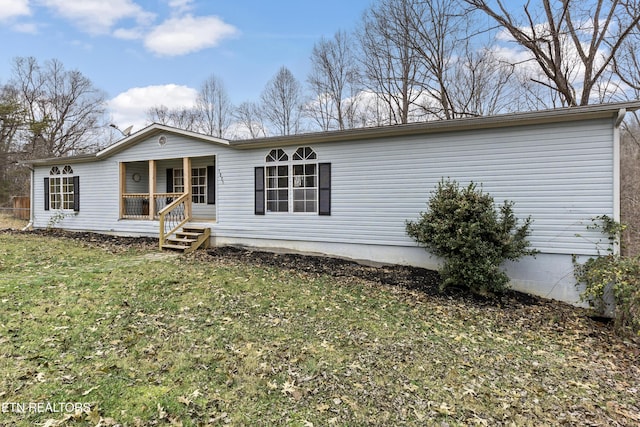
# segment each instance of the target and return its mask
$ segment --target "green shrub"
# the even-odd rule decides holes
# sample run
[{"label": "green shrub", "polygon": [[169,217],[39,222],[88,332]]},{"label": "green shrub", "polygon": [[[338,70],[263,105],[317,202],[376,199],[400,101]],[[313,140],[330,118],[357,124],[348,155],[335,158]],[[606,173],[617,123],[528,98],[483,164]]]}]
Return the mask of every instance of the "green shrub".
[{"label": "green shrub", "polygon": [[[607,304],[609,294],[613,299],[614,328],[621,334],[633,334],[640,335],[640,257],[622,257],[614,248],[618,241],[617,237],[623,232],[625,227],[605,215],[593,219],[594,225],[588,226],[589,229],[599,229],[609,238],[609,244],[607,249],[608,255],[588,259],[583,265],[574,261],[574,274],[578,285],[582,284],[586,287],[580,296],[581,300],[587,302],[597,313],[602,314],[607,311]],[[599,241],[596,245],[599,254],[602,252]],[[596,222],[601,220],[602,224]]]},{"label": "green shrub", "polygon": [[534,255],[537,251],[528,249],[531,218],[526,218],[520,227],[513,211],[513,202],[506,201],[497,211],[492,197],[478,189],[474,182],[462,189],[456,181],[442,180],[438,185],[427,205],[429,210],[421,213],[417,221],[407,221],[406,228],[407,234],[430,252],[445,259],[440,272],[442,280],[441,289],[451,285],[467,287],[473,292],[485,295],[504,292],[508,287],[509,278],[500,267],[505,260],[516,260],[525,255]]}]

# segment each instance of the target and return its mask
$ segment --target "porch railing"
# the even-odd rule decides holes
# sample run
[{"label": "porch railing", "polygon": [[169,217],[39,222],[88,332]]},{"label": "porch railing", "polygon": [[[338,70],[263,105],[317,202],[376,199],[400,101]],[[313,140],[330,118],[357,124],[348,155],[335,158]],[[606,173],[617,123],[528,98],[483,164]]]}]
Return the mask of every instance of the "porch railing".
[{"label": "porch railing", "polygon": [[[127,193],[122,195],[124,204],[122,218],[127,219],[150,219],[149,193]],[[175,200],[183,195],[183,193],[157,193],[153,195],[154,211],[155,214],[153,219],[158,219],[160,211],[170,204]]]},{"label": "porch railing", "polygon": [[181,195],[159,211],[158,214],[160,224],[159,225],[160,236],[159,237],[159,244],[161,249],[165,243],[166,238],[176,231],[189,220],[189,212],[187,202],[191,196],[187,193]]}]

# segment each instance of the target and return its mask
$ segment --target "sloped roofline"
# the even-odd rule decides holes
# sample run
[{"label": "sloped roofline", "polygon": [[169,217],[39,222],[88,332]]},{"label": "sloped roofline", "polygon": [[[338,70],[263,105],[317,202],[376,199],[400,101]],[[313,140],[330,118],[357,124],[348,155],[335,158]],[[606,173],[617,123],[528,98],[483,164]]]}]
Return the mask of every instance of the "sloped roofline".
[{"label": "sloped roofline", "polygon": [[143,140],[156,134],[158,135],[166,133],[194,138],[217,145],[229,146],[229,141],[227,140],[200,133],[194,132],[156,123],[154,123],[123,139],[96,153],[98,159],[106,158],[124,150],[129,147],[138,143]]},{"label": "sloped roofline", "polygon": [[360,128],[338,131],[319,132],[284,136],[265,137],[256,139],[231,141],[230,146],[235,148],[242,149],[318,143],[323,142],[340,142],[382,138],[388,137],[417,135],[509,127],[514,126],[555,123],[604,118],[616,118],[622,113],[631,112],[640,109],[640,100],[636,101],[602,104],[535,111],[504,114],[497,115],[422,122],[378,127]]},{"label": "sloped roofline", "polygon": [[229,141],[208,135],[181,129],[157,123],[154,123],[138,131],[95,153],[89,154],[83,154],[75,156],[46,158],[42,159],[26,160],[19,163],[27,165],[46,165],[55,164],[63,162],[68,164],[91,162],[105,159],[126,149],[154,135],[171,134],[184,136],[193,138],[216,145],[229,146]]},{"label": "sloped roofline", "polygon": [[318,143],[343,142],[401,136],[406,136],[500,128],[515,126],[570,122],[570,121],[609,118],[617,120],[627,112],[640,110],[640,100],[635,101],[591,105],[580,107],[570,107],[537,111],[434,121],[376,127],[360,128],[338,131],[331,131],[231,141],[156,123],[150,125],[94,154],[60,158],[40,159],[20,162],[29,165],[47,165],[61,162],[72,163],[89,162],[105,159],[134,145],[151,136],[166,133],[194,138],[201,141],[237,149],[246,149]]}]

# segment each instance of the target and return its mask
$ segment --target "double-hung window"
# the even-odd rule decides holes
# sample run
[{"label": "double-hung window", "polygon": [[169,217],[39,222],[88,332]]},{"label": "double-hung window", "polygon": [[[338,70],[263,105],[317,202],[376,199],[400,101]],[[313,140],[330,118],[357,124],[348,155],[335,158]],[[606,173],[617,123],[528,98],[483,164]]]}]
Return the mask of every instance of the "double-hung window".
[{"label": "double-hung window", "polygon": [[288,163],[289,157],[282,149],[274,149],[266,156],[266,200],[267,212],[289,212],[289,165]]},{"label": "double-hung window", "polygon": [[300,147],[293,155],[293,162],[292,166],[293,172],[293,212],[317,212],[318,177],[317,172],[316,154],[310,147]]}]

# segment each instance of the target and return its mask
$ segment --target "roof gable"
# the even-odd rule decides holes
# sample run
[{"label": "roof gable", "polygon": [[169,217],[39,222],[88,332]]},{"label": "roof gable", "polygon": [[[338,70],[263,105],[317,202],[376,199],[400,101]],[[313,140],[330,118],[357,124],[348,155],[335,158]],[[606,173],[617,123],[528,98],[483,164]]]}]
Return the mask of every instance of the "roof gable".
[{"label": "roof gable", "polygon": [[206,142],[215,145],[229,146],[229,141],[227,140],[211,136],[164,125],[156,123],[154,123],[141,130],[136,132],[125,138],[96,153],[96,158],[103,159],[111,156],[150,138],[156,136],[159,138],[163,135],[168,134],[177,135],[197,139],[202,142]]}]

